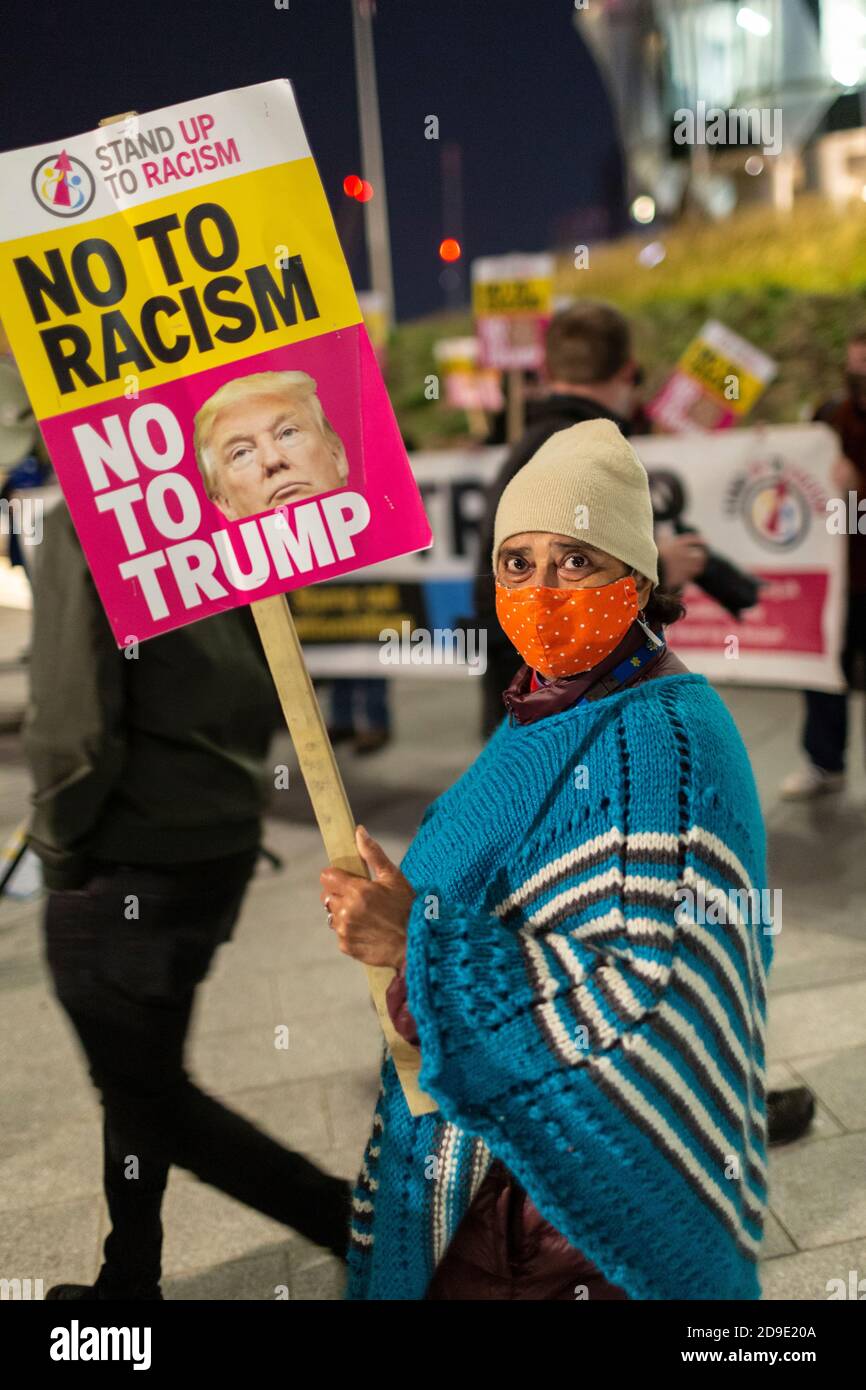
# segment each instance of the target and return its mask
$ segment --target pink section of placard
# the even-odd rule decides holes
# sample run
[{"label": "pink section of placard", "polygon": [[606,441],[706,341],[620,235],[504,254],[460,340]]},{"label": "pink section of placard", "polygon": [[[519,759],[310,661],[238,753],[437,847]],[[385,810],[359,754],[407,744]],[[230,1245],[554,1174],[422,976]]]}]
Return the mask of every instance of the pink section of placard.
[{"label": "pink section of placard", "polygon": [[738,421],[735,412],[702,386],[701,382],[677,368],[654,398],[646,406],[647,414],[664,430],[673,433],[697,432],[730,428]]},{"label": "pink section of placard", "polygon": [[[134,637],[141,640],[252,601],[335,577],[429,546],[433,538],[367,332],[359,325],[224,365],[143,392],[135,399],[119,398],[41,422],[41,427],[116,640],[121,646]],[[193,451],[194,416],[202,404],[225,382],[262,371],[304,371],[315,379],[324,414],[343,442],[349,467],[345,488],[280,507],[286,528],[293,529],[293,513],[304,507],[316,507],[326,523],[338,513],[336,501],[322,509],[321,500],[344,495],[347,508],[361,493],[370,509],[369,521],[348,540],[352,553],[339,557],[333,544],[333,559],[281,578],[271,562],[269,576],[253,590],[234,588],[218,556],[213,575],[226,594],[215,598],[198,593],[199,601],[185,605],[173,566],[181,561],[172,548],[190,541],[206,542],[216,555],[211,537],[224,530],[244,570],[246,551],[242,521],[227,521],[206,494]],[[193,482],[202,510],[198,526],[180,539],[162,535],[147,507],[147,487],[166,473],[138,461],[138,479],[145,497],[132,505],[145,544],[140,554],[162,552],[166,562],[155,571],[168,613],[154,617],[140,580],[121,577],[120,565],[131,558],[116,515],[100,511],[96,502],[106,493],[129,485],[107,470],[111,486],[94,491],[72,430],[86,423],[104,437],[112,427],[105,423],[117,416],[126,436],[136,411],[154,402],[170,409],[184,434],[185,452],[174,470]],[[164,447],[159,426],[148,428],[156,449]]]},{"label": "pink section of placard", "polygon": [[550,317],[521,314],[510,316],[502,315],[484,316],[476,318],[476,332],[479,344],[479,359],[482,366],[498,370],[542,370],[544,363],[544,342]]}]

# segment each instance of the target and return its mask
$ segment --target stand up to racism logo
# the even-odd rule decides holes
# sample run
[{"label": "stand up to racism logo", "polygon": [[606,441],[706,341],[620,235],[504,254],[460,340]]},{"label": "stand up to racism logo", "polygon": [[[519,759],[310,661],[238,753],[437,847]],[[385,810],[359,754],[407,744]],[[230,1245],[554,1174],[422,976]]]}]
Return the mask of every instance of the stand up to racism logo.
[{"label": "stand up to racism logo", "polygon": [[79,215],[89,208],[95,196],[95,183],[90,171],[82,161],[63,150],[58,154],[44,159],[37,165],[32,178],[33,193],[40,205],[55,216],[67,218]]}]

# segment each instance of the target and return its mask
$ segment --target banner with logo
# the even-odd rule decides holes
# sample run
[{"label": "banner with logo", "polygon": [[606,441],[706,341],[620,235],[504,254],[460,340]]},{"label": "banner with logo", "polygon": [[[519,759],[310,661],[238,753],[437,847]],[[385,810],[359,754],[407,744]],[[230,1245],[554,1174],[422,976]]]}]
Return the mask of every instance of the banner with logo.
[{"label": "banner with logo", "polygon": [[[681,436],[650,436],[632,441],[648,471],[658,516],[657,537],[672,533],[676,524],[697,529],[715,552],[763,582],[759,602],[736,619],[696,584],[686,590],[687,617],[669,628],[669,641],[690,668],[720,682],[833,690],[844,688],[839,662],[846,584],[846,539],[828,530],[829,472],[837,450],[835,434],[822,424],[733,430],[700,440]],[[436,539],[432,549],[364,572],[364,584],[326,585],[295,597],[312,606],[296,612],[312,671],[318,676],[389,675],[467,676],[478,672],[484,645],[473,630],[472,577],[489,558],[478,554],[478,533],[487,489],[505,458],[505,449],[417,453],[411,459]]]},{"label": "banner with logo", "polygon": [[671,376],[657,396],[647,406],[647,413],[663,429],[674,433],[724,429],[743,421],[776,373],[777,365],[772,359],[720,322],[712,320],[706,323],[684,352]]},{"label": "banner with logo", "polygon": [[84,136],[0,155],[0,299],[5,327],[117,641],[146,638],[223,610],[346,573],[428,545],[430,533],[289,82],[275,81],[117,121]]},{"label": "banner with logo", "polygon": [[[660,537],[676,523],[696,527],[712,550],[763,582],[758,603],[736,619],[696,584],[686,590],[687,617],[670,628],[670,641],[689,666],[719,681],[833,690],[845,688],[839,661],[845,612],[847,577],[847,539],[828,531],[827,503],[830,496],[830,471],[838,452],[837,436],[825,425],[809,424],[732,430],[696,441],[688,437],[649,436],[632,441],[650,476]],[[663,501],[672,491],[664,485],[673,477],[683,490],[676,516]]]},{"label": "banner with logo", "polygon": [[499,370],[539,370],[544,363],[544,337],[553,309],[554,258],[549,254],[529,255],[514,255],[480,258],[472,263],[472,301],[482,365]]}]

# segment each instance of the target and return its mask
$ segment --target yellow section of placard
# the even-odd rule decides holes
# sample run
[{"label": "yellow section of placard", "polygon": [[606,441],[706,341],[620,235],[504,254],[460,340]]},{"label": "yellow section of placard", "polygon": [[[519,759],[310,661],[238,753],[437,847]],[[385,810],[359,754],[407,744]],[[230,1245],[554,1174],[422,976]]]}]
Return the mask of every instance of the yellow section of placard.
[{"label": "yellow section of placard", "polygon": [[473,285],[473,311],[476,317],[499,315],[549,315],[552,310],[553,281],[547,278],[505,281],[475,281]]},{"label": "yellow section of placard", "polygon": [[[744,414],[749,412],[757,399],[765,389],[765,384],[701,338],[697,338],[687,348],[678,364],[681,370],[697,380],[714,395],[725,402],[735,414]],[[737,393],[736,398],[730,394],[735,385]]]},{"label": "yellow section of placard", "polygon": [[38,418],[49,417],[157,385],[361,322],[360,310],[313,158],[305,158],[173,194],[92,222],[64,226],[0,246],[0,295],[4,324]]}]

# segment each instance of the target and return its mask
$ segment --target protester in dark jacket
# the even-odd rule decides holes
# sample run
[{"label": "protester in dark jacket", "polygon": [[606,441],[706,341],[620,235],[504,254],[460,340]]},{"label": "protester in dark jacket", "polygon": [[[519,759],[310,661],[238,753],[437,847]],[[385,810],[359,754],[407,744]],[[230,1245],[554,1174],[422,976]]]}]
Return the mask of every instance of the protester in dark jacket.
[{"label": "protester in dark jacket", "polygon": [[104,1186],[112,1224],[97,1285],[56,1285],[48,1298],[159,1299],[162,1234],[160,1210],[170,1164],[175,1164],[342,1256],[346,1249],[349,1193],[347,1185],[281,1145],[198,1089],[184,1071],[184,1049],[195,993],[218,946],[229,938],[257,859],[268,781],[264,759],[281,714],[252,618],[247,609],[236,609],[139,644],[131,633],[123,651],[117,649],[65,506],[47,517],[35,580],[30,699],[25,726],[25,746],[35,786],[30,843],[42,860],[48,894],[45,915],[46,954],[56,992],[79,1038],[104,1107]]},{"label": "protester in dark jacket", "polygon": [[[810,799],[845,789],[849,702],[848,692],[805,691],[806,717],[803,732],[804,766],[786,777],[780,790],[786,799]],[[858,502],[866,495],[866,329],[853,333],[846,349],[846,397],[824,403],[816,412],[815,419],[829,425],[839,437],[841,452],[834,467],[832,481],[838,495],[847,498],[853,492]],[[855,529],[848,534],[848,581],[847,612],[841,662],[848,685],[857,688],[866,675],[866,535]]]}]

